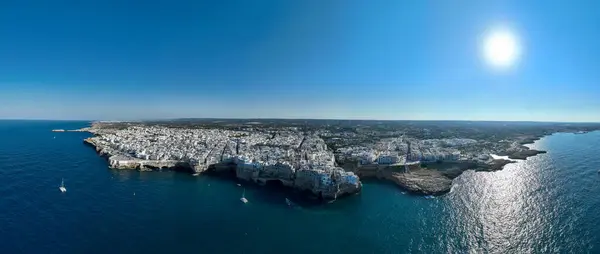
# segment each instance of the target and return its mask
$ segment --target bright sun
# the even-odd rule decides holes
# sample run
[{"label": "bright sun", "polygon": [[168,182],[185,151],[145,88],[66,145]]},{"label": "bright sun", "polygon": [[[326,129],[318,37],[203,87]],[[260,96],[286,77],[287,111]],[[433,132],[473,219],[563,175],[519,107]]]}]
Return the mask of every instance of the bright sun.
[{"label": "bright sun", "polygon": [[502,68],[506,68],[512,66],[518,59],[520,54],[520,50],[518,41],[516,36],[511,32],[507,30],[494,30],[489,33],[484,39],[483,46],[483,51],[484,57],[487,63],[495,67]]}]

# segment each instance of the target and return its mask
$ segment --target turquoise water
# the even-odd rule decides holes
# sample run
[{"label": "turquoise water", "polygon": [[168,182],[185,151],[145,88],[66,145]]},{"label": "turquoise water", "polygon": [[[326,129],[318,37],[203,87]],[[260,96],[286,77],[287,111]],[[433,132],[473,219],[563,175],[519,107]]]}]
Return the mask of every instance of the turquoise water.
[{"label": "turquoise water", "polygon": [[[477,252],[502,253],[589,253],[600,252],[600,154],[600,131],[583,135],[556,134],[538,141],[533,146],[550,152],[509,166],[498,172],[467,172],[457,179],[451,193],[435,199],[404,195],[394,185],[366,182],[360,195],[349,197],[324,207],[286,208],[284,195],[249,186],[245,193],[251,203],[244,205],[239,200],[243,189],[231,181],[205,176],[194,177],[183,173],[120,171],[108,169],[105,160],[97,156],[92,148],[83,145],[82,141],[89,133],[51,133],[50,129],[59,128],[71,129],[86,126],[86,122],[0,121],[0,252],[5,253],[168,253],[374,253],[454,253]],[[65,178],[67,193],[59,193],[60,178]]]}]

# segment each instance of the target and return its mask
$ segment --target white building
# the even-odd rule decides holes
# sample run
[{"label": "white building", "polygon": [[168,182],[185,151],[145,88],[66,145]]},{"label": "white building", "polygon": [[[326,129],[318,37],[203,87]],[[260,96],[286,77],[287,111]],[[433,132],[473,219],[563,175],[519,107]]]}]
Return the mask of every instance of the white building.
[{"label": "white building", "polygon": [[380,164],[393,164],[398,162],[398,156],[388,155],[382,155],[377,158],[377,163]]}]

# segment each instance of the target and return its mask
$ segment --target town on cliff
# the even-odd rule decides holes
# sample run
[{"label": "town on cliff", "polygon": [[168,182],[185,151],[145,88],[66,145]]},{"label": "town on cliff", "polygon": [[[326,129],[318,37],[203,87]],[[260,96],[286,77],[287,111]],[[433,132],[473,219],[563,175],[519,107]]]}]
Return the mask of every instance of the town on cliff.
[{"label": "town on cliff", "polygon": [[217,119],[182,119],[176,120],[149,122],[95,122],[89,127],[78,130],[93,133],[92,137],[85,139],[85,143],[93,146],[100,155],[106,157],[111,168],[145,170],[172,169],[196,174],[209,173],[232,175],[239,179],[263,185],[274,182],[316,197],[320,200],[332,200],[360,192],[362,188],[361,180],[370,178],[390,181],[415,194],[438,195],[450,191],[452,180],[466,170],[491,171],[502,169],[504,165],[545,152],[531,149],[526,145],[544,136],[557,132],[569,132],[578,133],[599,130],[600,124],[575,124],[496,122],[436,121],[283,120],[273,119],[248,120],[238,119],[229,120]]}]

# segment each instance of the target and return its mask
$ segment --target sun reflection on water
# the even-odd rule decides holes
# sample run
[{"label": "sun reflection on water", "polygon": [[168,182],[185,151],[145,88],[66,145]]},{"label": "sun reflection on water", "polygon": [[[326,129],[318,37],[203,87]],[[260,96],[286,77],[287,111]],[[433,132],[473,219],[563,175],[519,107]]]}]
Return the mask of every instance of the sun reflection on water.
[{"label": "sun reflection on water", "polygon": [[439,198],[425,202],[414,201],[425,208],[415,216],[419,219],[417,235],[412,236],[408,252],[433,253],[598,253],[597,249],[600,245],[600,229],[598,229],[600,200],[596,198],[600,193],[600,176],[597,172],[600,159],[595,149],[600,143],[600,132],[587,135],[557,134],[550,138],[545,138],[529,146],[533,149],[549,151],[548,152],[508,165],[502,170],[494,172],[483,172],[467,171],[453,181],[453,187],[449,193]]},{"label": "sun reflection on water", "polygon": [[448,196],[447,210],[450,217],[448,228],[452,229],[455,236],[463,236],[460,240],[468,247],[470,252],[481,252],[504,253],[514,251],[524,252],[536,251],[535,246],[539,246],[539,242],[547,238],[550,233],[555,230],[550,222],[555,219],[557,207],[551,207],[552,191],[542,191],[549,188],[542,184],[540,171],[544,170],[546,161],[538,156],[513,164],[507,165],[504,170],[496,172],[478,172],[470,171],[455,180],[457,190]]}]

